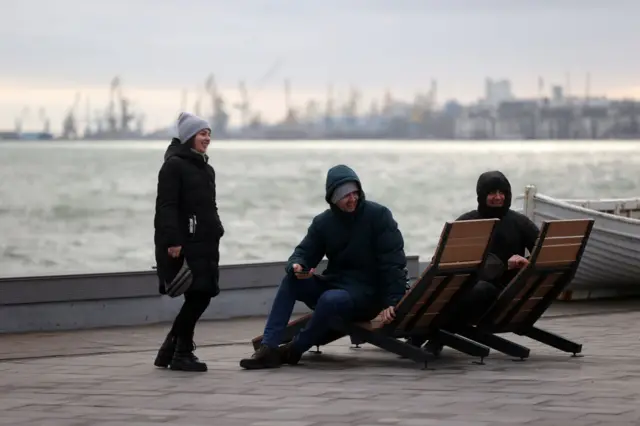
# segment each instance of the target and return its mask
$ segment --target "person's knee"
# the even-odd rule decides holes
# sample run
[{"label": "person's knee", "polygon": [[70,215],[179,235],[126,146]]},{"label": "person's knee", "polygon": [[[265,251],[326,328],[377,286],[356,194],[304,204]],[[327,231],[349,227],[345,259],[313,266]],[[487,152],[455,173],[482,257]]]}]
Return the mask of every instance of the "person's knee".
[{"label": "person's knee", "polygon": [[471,293],[470,298],[473,303],[478,306],[476,309],[480,309],[480,305],[484,309],[493,303],[496,299],[498,295],[498,290],[494,285],[489,282],[485,281],[478,281],[474,287]]},{"label": "person's knee", "polygon": [[498,292],[496,286],[489,282],[480,280],[482,281],[478,281],[474,287],[473,292],[479,295],[487,297],[495,297]]},{"label": "person's knee", "polygon": [[303,302],[312,308],[315,305],[318,292],[315,289],[313,279],[311,278],[307,280],[301,280],[288,274],[283,277],[278,291],[283,292],[294,298],[297,301]]},{"label": "person's knee", "polygon": [[324,292],[318,300],[316,310],[321,310],[329,312],[333,314],[340,315],[347,314],[353,311],[354,303],[348,292],[344,290],[333,289]]},{"label": "person's knee", "polygon": [[298,286],[296,286],[294,282],[297,279],[288,274],[286,274],[282,279],[280,285],[279,290],[289,292],[295,292],[295,291]]}]

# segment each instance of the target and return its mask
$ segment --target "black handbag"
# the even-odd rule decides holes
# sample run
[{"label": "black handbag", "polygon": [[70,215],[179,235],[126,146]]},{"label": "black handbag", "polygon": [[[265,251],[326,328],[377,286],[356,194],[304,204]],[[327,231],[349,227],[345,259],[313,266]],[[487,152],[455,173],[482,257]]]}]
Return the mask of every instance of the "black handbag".
[{"label": "black handbag", "polygon": [[183,294],[191,287],[193,280],[192,273],[185,258],[183,262],[182,266],[176,275],[171,282],[165,283],[165,290],[167,295],[173,298],[177,297]]}]

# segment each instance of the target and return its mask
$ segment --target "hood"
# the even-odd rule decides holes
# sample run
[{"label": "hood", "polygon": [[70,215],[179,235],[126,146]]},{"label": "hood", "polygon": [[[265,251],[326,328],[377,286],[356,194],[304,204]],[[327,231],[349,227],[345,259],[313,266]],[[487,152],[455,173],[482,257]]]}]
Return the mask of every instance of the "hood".
[{"label": "hood", "polygon": [[[478,211],[482,217],[489,218],[500,218],[504,216],[511,207],[512,197],[511,187],[510,183],[504,174],[499,171],[489,171],[480,175],[477,182],[476,188],[478,207]],[[487,206],[486,201],[487,195],[496,190],[501,190],[505,195],[505,201],[503,206],[499,208]]]},{"label": "hood", "polygon": [[164,161],[168,160],[171,156],[178,156],[184,158],[191,158],[197,160],[204,160],[204,162],[208,162],[208,158],[207,154],[203,154],[199,153],[192,149],[190,144],[181,144],[180,139],[176,138],[173,138],[165,153],[164,157]]},{"label": "hood", "polygon": [[346,182],[355,182],[360,190],[360,199],[361,201],[365,199],[365,195],[359,178],[353,169],[345,165],[337,165],[328,170],[325,189],[326,189],[325,200],[330,204],[331,195],[336,188]]},{"label": "hood", "polygon": [[181,145],[180,140],[177,138],[173,138],[167,149],[165,153],[164,158],[165,161],[169,159],[172,156],[176,154],[179,149],[180,151]]}]

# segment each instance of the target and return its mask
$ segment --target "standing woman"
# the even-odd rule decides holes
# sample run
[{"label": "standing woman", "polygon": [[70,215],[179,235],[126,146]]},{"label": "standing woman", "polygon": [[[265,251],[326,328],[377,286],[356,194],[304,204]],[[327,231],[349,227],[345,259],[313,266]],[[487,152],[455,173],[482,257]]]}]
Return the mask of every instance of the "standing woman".
[{"label": "standing woman", "polygon": [[160,293],[165,295],[165,283],[171,282],[180,269],[185,259],[192,273],[192,284],[184,294],[184,303],[157,355],[154,365],[184,371],[207,371],[207,365],[194,355],[195,345],[193,339],[196,324],[210,303],[210,299],[219,293],[219,244],[224,232],[218,213],[216,198],[215,171],[208,163],[206,151],[211,139],[211,129],[207,121],[184,111],[178,118],[178,140],[174,139],[167,150],[164,163],[159,171],[154,225],[155,229],[154,242]]}]

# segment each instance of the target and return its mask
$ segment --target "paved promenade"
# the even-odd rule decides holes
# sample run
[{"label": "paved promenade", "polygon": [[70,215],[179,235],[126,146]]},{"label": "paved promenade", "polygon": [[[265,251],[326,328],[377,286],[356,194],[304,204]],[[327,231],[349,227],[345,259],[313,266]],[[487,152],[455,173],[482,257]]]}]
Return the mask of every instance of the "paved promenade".
[{"label": "paved promenade", "polygon": [[237,361],[252,352],[248,340],[261,331],[263,318],[200,323],[196,338],[200,345],[196,353],[210,365],[208,373],[185,373],[153,368],[152,361],[167,326],[158,326],[0,336],[0,425],[113,426],[150,426],[154,425],[259,426],[398,425],[432,426],[547,425],[559,426],[640,425],[640,303],[557,305],[538,325],[584,344],[584,358],[574,358],[524,338],[511,337],[533,349],[530,360],[517,362],[493,350],[484,366],[471,363],[475,359],[448,349],[424,371],[412,362],[367,345],[352,350],[347,338],[323,348],[323,355],[305,354],[301,365],[265,371],[241,371]]}]

